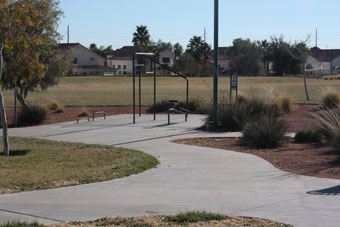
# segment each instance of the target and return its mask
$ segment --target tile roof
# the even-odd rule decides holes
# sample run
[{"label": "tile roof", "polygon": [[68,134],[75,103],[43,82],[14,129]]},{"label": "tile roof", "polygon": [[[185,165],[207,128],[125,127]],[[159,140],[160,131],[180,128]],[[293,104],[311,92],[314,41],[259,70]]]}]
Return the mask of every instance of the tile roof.
[{"label": "tile roof", "polygon": [[137,48],[133,46],[125,46],[112,52],[108,54],[108,60],[133,60],[133,56],[136,51],[137,53]]},{"label": "tile roof", "polygon": [[340,56],[340,49],[321,49],[317,47],[312,47],[310,51],[311,51],[311,56],[318,60],[318,61],[323,62],[330,62],[339,56]]}]

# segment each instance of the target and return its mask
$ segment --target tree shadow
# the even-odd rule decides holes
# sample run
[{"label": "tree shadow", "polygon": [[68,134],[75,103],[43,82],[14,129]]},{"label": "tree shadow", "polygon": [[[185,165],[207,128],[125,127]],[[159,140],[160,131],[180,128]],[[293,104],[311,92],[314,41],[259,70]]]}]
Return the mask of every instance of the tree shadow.
[{"label": "tree shadow", "polygon": [[[30,150],[10,150],[9,154],[10,153],[9,157],[10,156],[22,156],[26,155],[32,151]],[[0,152],[0,156],[4,156],[6,155],[2,152]]]},{"label": "tree shadow", "polygon": [[340,185],[338,186],[331,187],[329,188],[323,189],[312,191],[307,192],[307,194],[316,195],[328,195],[339,196],[340,194]]}]

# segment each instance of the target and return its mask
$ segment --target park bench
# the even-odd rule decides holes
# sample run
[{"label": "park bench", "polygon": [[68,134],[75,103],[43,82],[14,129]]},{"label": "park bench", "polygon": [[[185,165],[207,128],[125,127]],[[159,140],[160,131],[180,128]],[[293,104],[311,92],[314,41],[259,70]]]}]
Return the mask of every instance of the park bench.
[{"label": "park bench", "polygon": [[92,113],[94,114],[93,115],[92,118],[94,122],[95,116],[97,114],[103,114],[104,116],[104,121],[106,119],[106,115],[105,111],[96,111]]},{"label": "park bench", "polygon": [[178,100],[169,100],[168,103],[168,125],[170,125],[170,113],[180,113],[185,114],[185,121],[187,121],[188,115],[190,112],[190,110],[183,108],[182,107],[176,108],[176,104],[178,103]]}]

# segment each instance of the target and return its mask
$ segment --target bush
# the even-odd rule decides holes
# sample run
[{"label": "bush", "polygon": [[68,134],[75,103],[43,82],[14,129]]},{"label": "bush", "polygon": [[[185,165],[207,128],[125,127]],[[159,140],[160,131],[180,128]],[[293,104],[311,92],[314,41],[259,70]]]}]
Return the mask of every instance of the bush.
[{"label": "bush", "polygon": [[78,117],[89,117],[90,116],[89,113],[86,109],[83,109],[78,115]]},{"label": "bush", "polygon": [[301,130],[297,132],[294,138],[294,142],[297,143],[317,143],[321,142],[322,138],[322,134],[318,130],[314,129],[307,129],[305,130]]},{"label": "bush", "polygon": [[182,213],[172,216],[165,217],[167,222],[172,222],[180,224],[190,223],[197,222],[205,222],[215,220],[224,220],[227,218],[224,216],[219,214],[211,213],[209,213],[204,211],[202,212],[190,212]]},{"label": "bush", "polygon": [[332,147],[338,151],[340,151],[340,110],[336,108],[337,109],[331,109],[325,108],[327,109],[322,109],[319,113],[314,115],[316,120],[318,124],[317,128],[325,138],[330,144]]},{"label": "bush", "polygon": [[276,148],[282,146],[287,139],[285,135],[287,128],[285,121],[280,121],[276,118],[272,116],[263,116],[245,124],[242,131],[243,135],[241,142],[250,147],[255,148]]},{"label": "bush", "polygon": [[59,101],[55,100],[51,101],[47,106],[47,107],[49,110],[54,112],[55,113],[63,113],[64,111],[64,107]]},{"label": "bush", "polygon": [[331,109],[339,106],[340,102],[340,93],[334,90],[329,90],[322,95],[321,100],[321,104],[324,108],[328,108]]},{"label": "bush", "polygon": [[46,119],[47,115],[47,110],[44,108],[40,106],[28,106],[22,108],[18,117],[18,123],[23,126],[37,125],[41,123]]},{"label": "bush", "polygon": [[280,96],[280,101],[281,109],[283,112],[284,113],[290,113],[292,109],[293,98],[290,96],[282,96],[281,98]]},{"label": "bush", "polygon": [[[230,104],[223,104],[219,105],[217,115],[218,119],[216,120],[220,122],[220,129],[224,131],[240,131],[245,123],[251,119],[266,115],[271,114],[270,106],[260,99],[253,98],[246,101],[238,102]],[[206,125],[213,120],[212,112],[209,112],[209,116],[206,121]]]},{"label": "bush", "polygon": [[168,111],[168,101],[164,101],[164,100],[160,102],[156,102],[156,105],[153,104],[152,106],[147,109],[147,112],[150,113],[154,113],[154,111],[157,113],[165,112]]},{"label": "bush", "polygon": [[243,94],[238,94],[237,99],[237,103],[241,103],[239,104],[244,103],[248,102],[248,100],[247,96],[246,96]]}]

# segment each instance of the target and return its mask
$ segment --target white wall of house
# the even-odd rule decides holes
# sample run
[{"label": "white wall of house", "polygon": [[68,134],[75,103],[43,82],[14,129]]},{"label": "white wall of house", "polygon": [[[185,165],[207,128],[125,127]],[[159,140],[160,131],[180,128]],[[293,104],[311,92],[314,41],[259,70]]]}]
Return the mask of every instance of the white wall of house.
[{"label": "white wall of house", "polygon": [[333,68],[337,66],[339,69],[340,67],[340,56],[339,56],[333,60],[332,63]]},{"label": "white wall of house", "polygon": [[108,60],[108,67],[117,69],[115,76],[116,75],[132,75],[133,71],[133,67],[132,60]]},{"label": "white wall of house", "polygon": [[165,63],[169,65],[169,66],[173,66],[174,62],[174,57],[173,53],[169,50],[162,50],[164,51],[160,52],[159,62],[161,63]]},{"label": "white wall of house", "polygon": [[80,45],[78,45],[73,48],[74,55],[76,59],[77,65],[78,66],[104,66],[105,64],[106,59],[96,54]]},{"label": "white wall of house", "polygon": [[[330,62],[319,62],[318,60],[311,56],[309,56],[306,61],[305,67],[306,71],[325,71],[330,70],[330,66],[331,66]],[[311,65],[311,69],[310,67]]]}]

